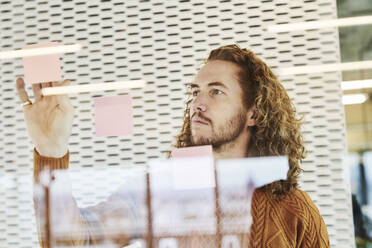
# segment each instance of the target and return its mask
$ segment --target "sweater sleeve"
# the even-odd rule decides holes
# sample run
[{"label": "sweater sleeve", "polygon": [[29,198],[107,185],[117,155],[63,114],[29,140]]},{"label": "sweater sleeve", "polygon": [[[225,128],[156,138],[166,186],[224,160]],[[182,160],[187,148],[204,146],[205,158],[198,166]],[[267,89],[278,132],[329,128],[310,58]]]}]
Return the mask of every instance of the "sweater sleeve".
[{"label": "sweater sleeve", "polygon": [[258,189],[253,193],[251,208],[252,222],[250,232],[250,247],[282,247],[317,248],[329,248],[330,244],[326,226],[317,208],[309,196],[304,192],[298,189],[288,195],[283,199],[275,197],[268,192]]},{"label": "sweater sleeve", "polygon": [[[51,203],[49,209],[50,212],[48,220],[46,216],[47,214],[45,191],[39,182],[39,175],[44,169],[48,169],[52,172],[58,170],[68,169],[69,161],[69,152],[64,156],[60,158],[53,158],[41,156],[34,148],[34,175],[35,189],[40,189],[34,191],[34,204],[37,228],[40,246],[44,248],[50,248],[49,244],[53,243],[67,245],[88,245],[90,240],[89,235],[88,223],[84,220],[76,203],[70,192],[63,195],[63,204],[55,204]],[[66,233],[62,241],[57,239],[59,238],[55,237],[53,232],[52,238],[46,234],[46,224],[50,226],[49,230],[55,229],[56,225],[63,224],[59,221],[63,218],[65,220],[71,228],[73,227],[74,232]],[[57,216],[53,213],[58,213],[62,218],[56,218]],[[49,199],[55,198],[55,196],[51,193]],[[49,192],[51,192],[51,185],[50,183]]]},{"label": "sweater sleeve", "polygon": [[302,247],[307,248],[313,247],[322,248],[330,248],[330,243],[328,233],[325,223],[318,209],[306,192],[300,191],[299,192],[306,206],[306,212],[308,212],[307,216],[308,216],[306,223],[306,228],[304,234],[304,238]]},{"label": "sweater sleeve", "polygon": [[[115,234],[112,230],[104,230],[108,223],[112,223],[112,220],[116,218],[119,223],[121,219],[121,211],[119,214],[114,212],[112,206],[120,206],[119,200],[114,197],[110,197],[109,200],[101,202],[98,205],[86,208],[79,208],[74,197],[73,197],[68,174],[66,175],[68,180],[64,180],[60,192],[52,189],[57,187],[59,178],[55,179],[50,185],[50,205],[49,209],[50,213],[49,222],[46,218],[45,198],[43,193],[43,188],[39,182],[39,175],[42,170],[47,168],[51,171],[68,169],[69,163],[69,153],[60,158],[52,158],[41,156],[34,148],[34,171],[35,189],[40,189],[34,191],[34,205],[39,242],[42,248],[49,248],[50,240],[45,231],[46,222],[50,223],[51,230],[53,230],[52,236],[52,240],[55,245],[68,246],[86,246],[97,245],[109,241],[122,245],[126,245],[128,241],[122,231],[118,227]],[[104,234],[110,234],[109,236]]]},{"label": "sweater sleeve", "polygon": [[34,150],[34,180],[35,182],[39,182],[39,175],[44,169],[49,168],[50,171],[57,170],[68,169],[69,165],[69,152],[66,153],[63,157],[59,158],[53,158],[41,156],[37,151],[35,147]]}]

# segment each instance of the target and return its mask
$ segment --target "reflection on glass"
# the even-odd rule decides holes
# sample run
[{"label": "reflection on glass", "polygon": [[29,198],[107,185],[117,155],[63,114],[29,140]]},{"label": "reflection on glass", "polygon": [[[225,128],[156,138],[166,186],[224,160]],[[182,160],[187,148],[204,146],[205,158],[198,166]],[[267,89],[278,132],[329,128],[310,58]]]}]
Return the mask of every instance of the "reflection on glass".
[{"label": "reflection on glass", "polygon": [[[148,169],[137,167],[94,169],[87,169],[83,171],[43,171],[39,176],[39,183],[35,185],[34,198],[39,233],[46,247],[64,247],[72,244],[78,247],[155,247],[163,248],[182,247],[247,247],[249,243],[249,234],[252,218],[250,213],[252,196],[255,188],[279,179],[286,176],[280,170],[285,172],[288,168],[288,161],[285,157],[253,158],[217,161],[215,166],[212,159],[203,158],[158,160],[150,162]],[[186,179],[193,181],[190,188],[186,182],[180,183],[177,177],[177,168],[182,166],[182,163],[189,164],[190,170],[182,169]],[[198,162],[211,162],[210,174],[199,175],[190,163],[200,167],[205,166]],[[121,186],[103,201],[95,204],[103,192],[114,187],[120,180]],[[84,187],[94,187],[94,194],[86,193],[83,199],[76,200],[77,191],[85,191]],[[204,179],[212,174],[214,184],[205,184]],[[95,205],[86,207],[82,200]],[[188,173],[193,178],[186,178]]]},{"label": "reflection on glass", "polygon": [[211,247],[216,247],[216,232],[217,234],[216,219],[215,188],[211,187],[188,187],[185,183],[182,188],[177,184],[173,167],[178,165],[171,162],[177,160],[167,160],[160,163],[152,163],[151,182],[151,192],[153,215],[154,244],[158,243],[159,247],[204,247],[208,245]]}]

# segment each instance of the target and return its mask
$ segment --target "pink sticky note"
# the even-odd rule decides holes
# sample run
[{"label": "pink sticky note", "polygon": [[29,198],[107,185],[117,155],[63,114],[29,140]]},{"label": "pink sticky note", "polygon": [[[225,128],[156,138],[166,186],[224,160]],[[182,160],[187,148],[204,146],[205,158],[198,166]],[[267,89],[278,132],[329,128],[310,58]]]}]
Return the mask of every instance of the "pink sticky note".
[{"label": "pink sticky note", "polygon": [[171,155],[173,158],[192,157],[207,157],[205,156],[211,157],[213,156],[212,147],[211,145],[207,145],[203,146],[196,146],[181,148],[174,149],[171,153]]},{"label": "pink sticky note", "polygon": [[206,145],[204,146],[196,146],[181,148],[174,149],[171,153],[172,159],[172,171],[173,185],[174,189],[179,190],[190,189],[207,188],[211,188],[215,187],[214,161],[213,154],[212,145]]},{"label": "pink sticky note", "polygon": [[119,95],[121,96],[104,97],[94,98],[95,116],[95,127],[97,136],[115,136],[131,134],[133,133],[133,121],[132,100],[129,95]]},{"label": "pink sticky note", "polygon": [[[30,84],[46,82],[58,81],[62,79],[60,58],[59,54],[50,54],[46,55],[42,55],[25,57],[23,59],[24,70],[25,82]],[[51,42],[49,43],[35,44],[26,46],[21,49],[35,48],[56,46],[59,43],[55,42]]]}]

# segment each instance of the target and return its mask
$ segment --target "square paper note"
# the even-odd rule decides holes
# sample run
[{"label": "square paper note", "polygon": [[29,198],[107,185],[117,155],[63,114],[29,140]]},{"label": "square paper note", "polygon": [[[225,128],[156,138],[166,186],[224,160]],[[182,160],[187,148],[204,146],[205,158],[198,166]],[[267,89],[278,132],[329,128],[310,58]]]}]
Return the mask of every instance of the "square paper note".
[{"label": "square paper note", "polygon": [[212,146],[210,145],[207,145],[203,146],[196,146],[181,148],[174,149],[171,153],[171,155],[173,158],[184,157],[204,157],[208,156],[209,157],[213,157]]},{"label": "square paper note", "polygon": [[214,188],[216,184],[215,181],[215,177],[213,157],[189,157],[185,158],[171,158],[172,166],[172,172],[173,186],[175,190],[186,190],[195,189],[210,188]]},{"label": "square paper note", "polygon": [[[42,55],[23,57],[23,61],[25,82],[30,84],[47,82],[58,81],[62,80],[61,70],[60,55],[58,54],[50,54],[46,55]],[[50,47],[55,46],[59,43],[55,42],[49,42],[51,43],[35,44],[26,46],[21,49],[39,48],[44,47]]]},{"label": "square paper note", "polygon": [[127,95],[119,95],[121,96],[104,97],[94,98],[95,116],[95,128],[97,136],[115,136],[131,134],[133,133],[133,120],[132,101],[131,96]]},{"label": "square paper note", "polygon": [[172,171],[173,185],[174,189],[179,190],[192,189],[211,188],[215,187],[214,161],[213,158],[212,145],[207,145],[205,146],[197,146],[174,149],[171,154],[172,156]]}]

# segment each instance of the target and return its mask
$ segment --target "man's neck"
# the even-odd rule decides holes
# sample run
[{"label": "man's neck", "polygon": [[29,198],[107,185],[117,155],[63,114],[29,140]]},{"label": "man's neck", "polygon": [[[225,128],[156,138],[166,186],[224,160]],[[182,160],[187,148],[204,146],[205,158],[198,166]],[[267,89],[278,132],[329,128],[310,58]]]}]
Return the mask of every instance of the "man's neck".
[{"label": "man's neck", "polygon": [[247,149],[249,144],[250,136],[250,132],[244,132],[231,142],[224,144],[218,148],[214,148],[213,151],[214,159],[222,159],[239,158],[243,158],[247,156]]}]

